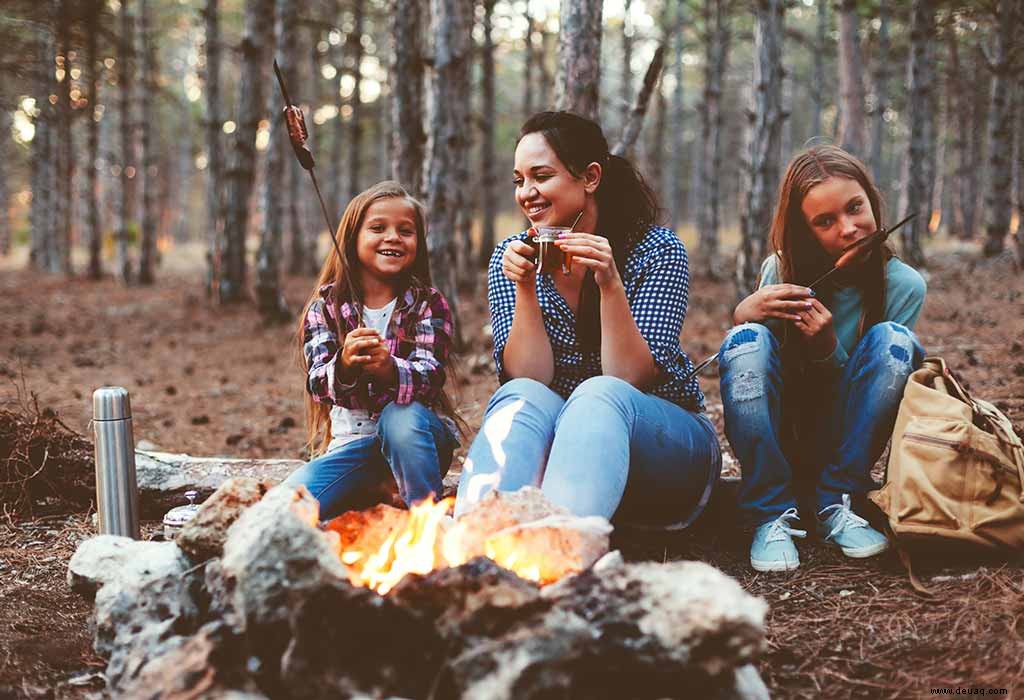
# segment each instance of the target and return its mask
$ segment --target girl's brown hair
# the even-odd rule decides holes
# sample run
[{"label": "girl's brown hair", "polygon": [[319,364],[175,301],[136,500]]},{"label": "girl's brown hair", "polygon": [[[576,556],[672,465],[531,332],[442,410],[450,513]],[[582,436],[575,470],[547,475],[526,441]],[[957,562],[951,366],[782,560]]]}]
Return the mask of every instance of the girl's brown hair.
[{"label": "girl's brown hair", "polygon": [[[880,193],[872,181],[863,163],[844,149],[831,145],[817,145],[798,153],[790,162],[782,183],[769,238],[772,249],[778,257],[780,280],[787,283],[807,285],[829,270],[835,264],[811,232],[802,209],[802,202],[809,191],[829,178],[838,177],[854,180],[865,190],[877,227],[883,227],[883,201]],[[894,252],[887,242],[848,275],[839,278],[847,283],[851,283],[861,291],[863,311],[859,324],[858,336],[883,319],[886,290],[885,267]],[[836,287],[827,281],[817,293],[824,305],[829,306]]]},{"label": "girl's brown hair", "polygon": [[[297,338],[299,359],[305,373],[309,372],[303,352],[305,322],[311,306],[322,298],[320,290],[326,285],[333,285],[326,300],[335,318],[339,351],[343,345],[347,331],[342,327],[340,310],[343,303],[353,303],[358,318],[362,317],[363,297],[356,246],[358,235],[370,206],[380,200],[396,198],[406,201],[412,209],[417,241],[416,257],[400,286],[399,297],[410,288],[416,297],[414,304],[421,300],[431,285],[431,279],[426,234],[426,217],[423,205],[409,194],[402,185],[394,181],[382,181],[361,192],[350,201],[344,212],[336,234],[337,250],[332,244],[310,296],[304,305],[298,324]],[[331,406],[316,401],[305,391],[306,444],[313,456],[324,454],[332,438],[329,417]],[[443,391],[438,400],[438,407],[459,422],[452,399]]]}]

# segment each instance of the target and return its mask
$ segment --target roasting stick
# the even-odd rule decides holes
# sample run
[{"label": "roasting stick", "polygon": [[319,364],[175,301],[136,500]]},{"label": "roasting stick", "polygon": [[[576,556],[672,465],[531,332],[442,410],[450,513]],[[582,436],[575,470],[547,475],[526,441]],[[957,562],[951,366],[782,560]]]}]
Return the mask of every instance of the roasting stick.
[{"label": "roasting stick", "polygon": [[[852,264],[866,249],[880,244],[885,241],[892,232],[916,216],[916,212],[910,214],[890,228],[881,228],[864,238],[847,246],[832,268],[808,286],[811,290],[836,272]],[[718,358],[720,353],[716,353],[697,364],[684,380],[684,383],[688,382]]]}]

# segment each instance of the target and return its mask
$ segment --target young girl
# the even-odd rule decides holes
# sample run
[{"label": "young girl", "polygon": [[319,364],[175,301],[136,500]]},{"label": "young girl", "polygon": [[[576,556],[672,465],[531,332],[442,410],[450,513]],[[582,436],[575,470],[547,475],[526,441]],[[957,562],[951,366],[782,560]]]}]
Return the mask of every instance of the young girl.
[{"label": "young girl", "polygon": [[306,412],[309,444],[319,456],[289,476],[285,484],[305,486],[320,502],[322,519],[331,518],[347,510],[366,507],[382,499],[382,485],[396,485],[406,505],[439,494],[457,441],[451,403],[443,392],[453,330],[450,308],[442,294],[431,287],[423,207],[397,183],[386,181],[369,188],[350,201],[339,226],[337,240],[341,258],[332,247],[300,320],[299,333],[307,376]]},{"label": "young girl", "polygon": [[528,231],[512,236],[497,247],[490,261],[488,295],[494,339],[494,357],[502,385],[489,402],[480,431],[469,450],[460,482],[456,513],[462,513],[490,490],[514,491],[525,485],[539,485],[551,500],[580,515],[599,515],[655,525],[687,524],[704,508],[720,470],[720,454],[713,426],[703,412],[703,397],[695,380],[685,380],[692,367],[679,342],[688,298],[687,254],[674,232],[654,225],[657,208],[654,195],[628,160],[611,154],[600,126],[589,120],[566,112],[544,112],[531,117],[522,128],[516,148],[513,175],[516,202],[533,226],[577,224],[555,244],[573,258],[570,267],[538,273]]},{"label": "young girl", "polygon": [[759,288],[737,306],[732,317],[737,324],[722,342],[719,364],[727,436],[742,467],[741,508],[755,530],[750,552],[751,565],[758,571],[790,570],[800,566],[792,536],[805,537],[807,532],[790,527],[799,517],[796,503],[812,490],[817,529],[822,538],[839,546],[847,557],[869,557],[886,549],[886,538],[852,510],[851,496],[861,497],[874,486],[869,472],[889,439],[907,376],[922,363],[923,349],[911,331],[924,303],[925,282],[916,271],[896,258],[888,244],[865,253],[854,266],[832,276],[815,291],[805,287],[830,269],[845,248],[883,226],[880,196],[861,162],[836,146],[816,146],[796,155],[786,171],[770,234],[773,253],[762,265]]}]

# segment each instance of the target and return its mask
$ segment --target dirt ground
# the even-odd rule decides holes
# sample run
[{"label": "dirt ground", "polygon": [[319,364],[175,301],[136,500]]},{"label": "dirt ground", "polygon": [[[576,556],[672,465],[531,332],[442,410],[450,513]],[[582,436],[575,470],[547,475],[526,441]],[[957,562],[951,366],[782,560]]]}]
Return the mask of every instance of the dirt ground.
[{"label": "dirt ground", "polygon": [[[102,385],[121,385],[131,392],[136,442],[200,456],[303,457],[303,384],[292,325],[264,327],[251,306],[214,307],[203,297],[200,273],[165,269],[156,287],[127,288],[110,279],[95,283],[0,269],[0,409],[26,411],[35,394],[40,407],[52,408],[66,425],[91,439],[91,392]],[[923,564],[924,580],[939,593],[937,603],[915,597],[894,554],[853,565],[813,541],[800,545],[805,564],[791,576],[754,574],[746,564],[747,540],[737,529],[719,521],[673,537],[621,536],[618,544],[633,558],[698,558],[719,566],[769,602],[769,649],[760,669],[775,698],[927,697],[933,688],[1006,688],[1005,697],[1024,697],[1024,565],[1019,561],[930,561]],[[87,619],[91,606],[66,589],[66,564],[78,543],[92,533],[89,513],[38,513],[30,519],[16,517],[0,508],[0,697],[87,697],[102,688],[103,661],[92,654]],[[1024,426],[1024,275],[1015,272],[1008,258],[982,262],[971,248],[946,244],[930,258],[929,295],[917,332],[929,353],[943,355],[976,393],[1002,408],[1017,426]],[[494,387],[483,289],[464,293],[460,322],[467,345],[461,359],[459,404],[473,430]],[[730,284],[695,278],[682,345],[697,360],[715,351],[726,330],[733,299]],[[721,429],[721,406],[713,369],[702,378],[711,415]],[[296,311],[313,285],[311,277],[287,282],[286,297]],[[159,529],[156,522],[144,525],[150,535]]]}]

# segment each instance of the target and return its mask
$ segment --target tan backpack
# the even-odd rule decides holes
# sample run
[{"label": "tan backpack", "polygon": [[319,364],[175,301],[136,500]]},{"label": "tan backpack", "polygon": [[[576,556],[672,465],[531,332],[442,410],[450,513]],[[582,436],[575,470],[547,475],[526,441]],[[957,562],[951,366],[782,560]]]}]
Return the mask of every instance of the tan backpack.
[{"label": "tan backpack", "polygon": [[868,496],[885,513],[898,547],[917,544],[939,545],[953,541],[995,549],[1024,550],[1024,447],[1006,416],[988,402],[972,398],[941,359],[931,356],[908,379],[894,428],[885,485]]}]

